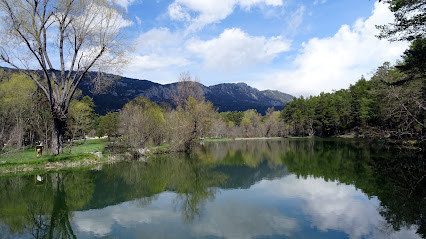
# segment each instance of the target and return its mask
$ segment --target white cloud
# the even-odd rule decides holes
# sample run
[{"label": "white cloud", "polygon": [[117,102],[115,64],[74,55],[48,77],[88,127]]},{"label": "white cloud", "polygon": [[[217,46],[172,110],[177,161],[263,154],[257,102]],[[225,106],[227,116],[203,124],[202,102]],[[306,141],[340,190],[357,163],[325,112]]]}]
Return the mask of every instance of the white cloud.
[{"label": "white cloud", "polygon": [[288,18],[287,30],[291,35],[291,33],[295,33],[301,24],[302,24],[306,8],[304,5],[302,5],[294,11]]},{"label": "white cloud", "polygon": [[96,32],[100,30],[102,31],[106,31],[105,28],[111,28],[113,32],[117,29],[124,28],[133,25],[133,22],[129,20],[124,18],[122,14],[115,9],[113,9],[93,3],[93,4],[88,5],[87,9],[85,14],[76,19],[80,23],[76,25],[86,26],[90,22],[89,28],[88,29],[92,31]]},{"label": "white cloud", "polygon": [[165,53],[169,53],[169,48],[178,46],[178,45],[182,44],[183,39],[180,33],[172,32],[167,28],[154,28],[150,30],[139,35],[139,37],[135,40],[133,44],[136,49],[137,53],[142,53],[151,52],[159,54]]},{"label": "white cloud", "polygon": [[134,0],[114,0],[115,3],[122,7],[127,11],[128,7],[133,3],[136,1]]},{"label": "white cloud", "polygon": [[[173,66],[181,67],[190,64],[190,60],[186,59],[185,53],[180,47],[183,43],[183,39],[179,33],[173,33],[167,28],[155,28],[140,35],[133,43],[135,50],[133,54],[130,58],[130,62],[127,67],[128,71],[127,70],[128,75],[136,75],[141,72],[155,70],[159,70]],[[157,81],[160,79],[154,79]]]},{"label": "white cloud", "polygon": [[168,10],[170,18],[174,20],[183,21],[185,20],[188,21],[192,18],[191,17],[187,11],[186,9],[185,9],[179,4],[175,2],[170,5],[169,4]]},{"label": "white cloud", "polygon": [[153,70],[157,70],[168,67],[173,66],[184,66],[189,64],[190,62],[186,59],[182,57],[169,57],[171,56],[164,57],[153,54],[151,55],[145,55],[141,56],[135,55],[137,56],[132,57],[132,61],[130,65],[128,66],[129,68],[129,72],[132,72],[132,69],[135,69],[137,71]]},{"label": "white cloud", "polygon": [[[193,32],[201,29],[205,26],[211,23],[216,23],[228,17],[234,10],[234,8],[238,6],[245,10],[250,10],[253,6],[260,5],[272,6],[275,7],[284,5],[282,0],[205,0],[201,1],[197,0],[175,0],[168,8],[168,12],[171,19],[182,21],[189,21],[190,23],[188,28],[188,32]],[[195,15],[195,17],[191,17],[191,13]]]},{"label": "white cloud", "polygon": [[315,5],[322,4],[326,3],[327,0],[315,0],[313,4]]},{"label": "white cloud", "polygon": [[142,24],[142,20],[137,16],[135,16],[136,21],[138,25],[141,25]]},{"label": "white cloud", "polygon": [[282,70],[271,73],[260,81],[253,84],[260,88],[268,88],[264,86],[274,85],[282,91],[295,95],[302,95],[317,94],[322,91],[329,92],[343,88],[347,88],[351,84],[355,83],[363,74],[367,74],[386,61],[395,61],[407,47],[407,43],[403,42],[391,43],[385,40],[378,40],[375,36],[378,32],[374,25],[387,23],[393,21],[393,15],[389,10],[387,5],[376,3],[372,16],[365,20],[361,19],[357,20],[353,26],[343,25],[334,36],[327,38],[314,38],[303,44],[302,49],[294,61],[290,70]]},{"label": "white cloud", "polygon": [[272,37],[268,39],[264,37],[251,36],[236,27],[231,29],[227,29],[217,38],[211,40],[205,41],[194,39],[188,41],[187,46],[188,51],[195,54],[204,60],[204,67],[211,70],[230,71],[235,70],[239,68],[251,65],[260,62],[266,62],[270,61],[278,55],[278,54],[288,50],[290,46],[289,41],[284,39],[280,36]]},{"label": "white cloud", "polygon": [[239,0],[238,3],[241,7],[247,10],[250,10],[251,7],[256,5],[263,4],[269,6],[273,6],[275,7],[284,5],[282,0]]}]

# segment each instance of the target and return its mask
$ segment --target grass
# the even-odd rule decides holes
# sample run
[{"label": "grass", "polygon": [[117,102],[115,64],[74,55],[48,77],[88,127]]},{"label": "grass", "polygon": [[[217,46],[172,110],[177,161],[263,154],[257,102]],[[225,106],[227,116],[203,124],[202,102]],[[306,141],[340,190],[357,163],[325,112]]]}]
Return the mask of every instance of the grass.
[{"label": "grass", "polygon": [[86,143],[81,143],[75,142],[69,154],[69,148],[65,147],[63,155],[50,155],[45,151],[42,157],[36,157],[34,148],[29,148],[22,151],[12,150],[5,152],[7,153],[0,154],[0,172],[35,170],[46,168],[75,166],[91,164],[94,161],[100,159],[92,152],[102,152],[108,142],[104,139],[96,139],[92,140],[87,140]]},{"label": "grass", "polygon": [[251,137],[249,138],[235,138],[235,140],[264,140],[279,139],[284,139],[281,137]]},{"label": "grass", "polygon": [[241,137],[237,138],[234,138],[236,139],[230,138],[206,138],[200,141],[209,142],[215,142],[228,141],[232,141],[237,140],[235,141],[242,140],[262,140],[279,139],[284,139],[281,137],[249,137],[247,138]]},{"label": "grass", "polygon": [[151,154],[162,154],[169,153],[170,151],[170,146],[167,144],[162,144],[162,145],[154,147],[149,148]]},{"label": "grass", "polygon": [[205,138],[201,141],[208,142],[214,142],[227,141],[231,141],[234,139],[230,138]]},{"label": "grass", "polygon": [[108,143],[106,139],[94,139],[92,140],[87,140],[86,143],[81,144],[75,143],[74,144],[71,151],[72,151],[72,154],[78,154],[90,152],[102,152],[105,147],[106,147],[107,143]]}]

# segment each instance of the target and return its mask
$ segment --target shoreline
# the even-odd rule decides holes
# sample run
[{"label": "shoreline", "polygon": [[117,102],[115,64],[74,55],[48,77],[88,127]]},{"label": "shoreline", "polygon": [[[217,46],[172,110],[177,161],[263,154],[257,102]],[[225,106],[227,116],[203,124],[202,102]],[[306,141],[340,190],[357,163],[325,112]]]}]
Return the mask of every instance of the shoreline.
[{"label": "shoreline", "polygon": [[[0,176],[29,173],[33,174],[39,172],[46,172],[95,167],[95,166],[103,164],[114,163],[129,160],[133,160],[130,152],[113,155],[103,155],[99,152],[85,152],[73,156],[77,159],[60,159],[53,160],[48,156],[40,159],[27,162],[7,162],[0,158]],[[207,138],[197,141],[198,143],[207,142],[220,142],[243,141],[270,140],[297,140],[312,139],[329,140],[333,139],[342,140],[373,140],[382,143],[399,147],[402,150],[413,151],[420,151],[423,149],[414,145],[419,142],[405,140],[399,141],[384,139],[374,139],[355,137],[349,137],[345,136],[341,137],[329,137],[325,138],[313,137],[263,137],[241,138]],[[163,154],[169,154],[174,153],[162,146],[155,147],[149,148],[145,154],[139,154],[140,157],[147,158],[152,155]],[[85,155],[83,158],[80,156]]]},{"label": "shoreline", "polygon": [[24,173],[45,172],[66,170],[71,169],[88,168],[96,166],[102,164],[113,163],[122,161],[127,160],[116,156],[107,156],[104,158],[90,159],[74,160],[70,161],[66,160],[53,162],[46,161],[45,163],[30,164],[26,163],[18,164],[7,164],[4,166],[0,163],[0,175],[4,175]]}]

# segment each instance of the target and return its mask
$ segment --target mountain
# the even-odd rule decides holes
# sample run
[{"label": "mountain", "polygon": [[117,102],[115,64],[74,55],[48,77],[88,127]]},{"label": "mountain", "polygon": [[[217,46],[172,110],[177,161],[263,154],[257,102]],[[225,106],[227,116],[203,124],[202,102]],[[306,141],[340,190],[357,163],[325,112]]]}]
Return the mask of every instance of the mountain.
[{"label": "mountain", "polygon": [[[172,95],[176,95],[177,87],[177,83],[167,84],[163,85],[146,80],[140,80],[109,74],[102,74],[102,81],[97,81],[98,77],[98,73],[94,72],[89,72],[80,84],[78,88],[81,90],[83,95],[87,95],[91,97],[96,105],[95,110],[97,114],[105,114],[110,111],[116,111],[122,108],[128,102],[137,97],[145,97],[159,104],[163,102],[173,105]],[[277,110],[282,110],[287,102],[291,101],[293,96],[277,91],[268,90],[260,91],[243,83],[226,83],[210,86],[205,86],[198,83],[203,92],[206,99],[212,102],[215,107],[221,112],[226,111],[243,111],[249,109],[255,109],[260,113],[264,114],[269,107],[273,107]],[[16,72],[16,70],[8,68],[0,67],[2,69],[8,71]]]},{"label": "mountain", "polygon": [[[176,95],[177,83],[167,84],[163,85],[146,80],[140,80],[123,77],[118,77],[115,81],[113,76],[109,75],[108,81],[111,83],[108,89],[102,92],[96,92],[95,85],[90,79],[90,76],[81,83],[79,87],[82,91],[83,95],[87,95],[92,97],[96,106],[95,111],[100,114],[104,114],[109,111],[115,111],[120,109],[128,102],[136,97],[145,97],[159,104],[163,102],[173,105],[172,95]],[[225,83],[211,86],[200,85],[206,99],[212,102],[215,107],[221,112],[226,111],[243,111],[249,109],[254,109],[263,114],[269,107],[273,107],[277,110],[282,110],[287,102],[291,101],[293,96],[277,91],[265,90],[267,91],[260,91],[243,83]]]},{"label": "mountain", "polygon": [[294,96],[275,90],[265,90],[261,92],[263,93],[263,94],[273,99],[278,100],[285,103],[292,101]]}]

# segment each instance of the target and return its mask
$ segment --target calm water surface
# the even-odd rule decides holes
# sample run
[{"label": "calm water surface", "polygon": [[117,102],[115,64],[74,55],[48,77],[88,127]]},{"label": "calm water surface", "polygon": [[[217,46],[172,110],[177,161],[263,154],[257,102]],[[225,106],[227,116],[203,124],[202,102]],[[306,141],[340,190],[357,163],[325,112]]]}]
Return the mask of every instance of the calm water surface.
[{"label": "calm water surface", "polygon": [[383,145],[372,145],[361,141],[335,140],[268,140],[264,141],[239,141],[206,143],[197,147],[191,155],[179,154],[152,157],[147,162],[129,161],[103,166],[93,170],[42,174],[40,183],[35,175],[14,177],[0,177],[0,238],[242,238],[421,238],[426,235],[425,200],[425,162],[421,155],[400,153]]}]

